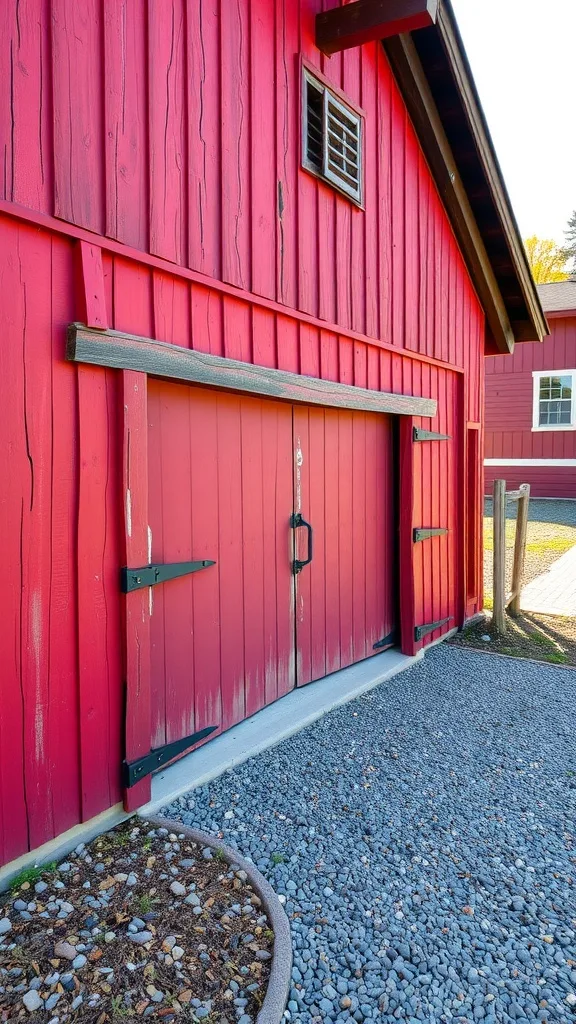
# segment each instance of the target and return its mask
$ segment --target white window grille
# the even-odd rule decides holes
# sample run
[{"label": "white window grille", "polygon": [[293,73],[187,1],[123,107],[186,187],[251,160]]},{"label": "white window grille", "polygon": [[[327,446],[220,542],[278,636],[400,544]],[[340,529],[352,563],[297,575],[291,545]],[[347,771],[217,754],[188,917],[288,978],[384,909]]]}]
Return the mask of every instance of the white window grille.
[{"label": "white window grille", "polygon": [[576,370],[533,371],[533,431],[576,429]]},{"label": "white window grille", "polygon": [[362,117],[345,104],[326,86],[305,69],[303,87],[303,164],[309,170],[328,181],[358,203],[362,201]]}]

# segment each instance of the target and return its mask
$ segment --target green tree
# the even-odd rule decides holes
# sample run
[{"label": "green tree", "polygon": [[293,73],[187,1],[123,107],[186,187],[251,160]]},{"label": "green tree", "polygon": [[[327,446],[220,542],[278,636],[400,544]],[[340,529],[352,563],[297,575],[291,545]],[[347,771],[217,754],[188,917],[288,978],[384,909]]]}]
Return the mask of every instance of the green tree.
[{"label": "green tree", "polygon": [[567,227],[565,231],[566,241],[566,245],[563,250],[563,254],[566,260],[572,262],[572,273],[576,272],[576,209],[569,219]]},{"label": "green tree", "polygon": [[559,246],[552,239],[540,239],[535,235],[525,240],[524,244],[530,266],[536,284],[542,284],[567,280],[569,276],[565,266],[566,262],[565,250]]}]

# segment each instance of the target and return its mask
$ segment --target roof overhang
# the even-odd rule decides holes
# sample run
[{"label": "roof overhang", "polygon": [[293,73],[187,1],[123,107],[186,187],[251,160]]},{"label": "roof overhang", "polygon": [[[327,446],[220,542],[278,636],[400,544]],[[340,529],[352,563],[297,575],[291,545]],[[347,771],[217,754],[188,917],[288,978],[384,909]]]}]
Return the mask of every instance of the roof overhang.
[{"label": "roof overhang", "polygon": [[571,309],[561,310],[555,310],[546,312],[546,316],[547,320],[556,319],[564,319],[576,317],[576,307]]},{"label": "roof overhang", "polygon": [[[456,22],[450,0],[439,0],[437,5],[421,0],[391,0],[398,26],[403,26],[402,5],[406,16],[429,16],[424,25],[408,32],[399,27],[395,33],[390,21],[390,0],[356,0],[330,13],[336,20],[339,12],[349,20],[354,9],[371,19],[371,36],[363,32],[362,41],[379,38],[383,45],[454,231],[486,316],[488,351],[512,352],[515,341],[541,341],[549,332],[545,318]],[[354,44],[342,32],[342,49]],[[376,10],[381,12],[380,25],[374,17]]]}]

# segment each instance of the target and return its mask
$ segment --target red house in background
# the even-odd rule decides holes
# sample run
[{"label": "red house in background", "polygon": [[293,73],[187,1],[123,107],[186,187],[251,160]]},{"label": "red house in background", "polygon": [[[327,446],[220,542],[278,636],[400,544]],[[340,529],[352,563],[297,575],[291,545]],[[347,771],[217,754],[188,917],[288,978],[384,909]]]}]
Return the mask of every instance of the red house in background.
[{"label": "red house in background", "polygon": [[491,357],[486,360],[486,390],[485,491],[491,493],[494,478],[505,478],[511,489],[523,482],[531,483],[531,494],[538,497],[576,499],[576,278],[567,281],[539,286],[538,291],[551,331],[543,344],[526,344],[517,349],[511,358]]},{"label": "red house in background", "polygon": [[301,686],[395,645],[410,655],[453,630],[482,607],[481,548],[483,357],[544,336],[546,327],[448,0],[411,0],[395,22],[370,0],[339,6],[314,0],[37,0],[6,0],[1,11],[0,181],[1,291],[0,514],[4,570],[0,599],[0,861],[5,863],[119,804],[134,808],[149,800],[151,769]]}]

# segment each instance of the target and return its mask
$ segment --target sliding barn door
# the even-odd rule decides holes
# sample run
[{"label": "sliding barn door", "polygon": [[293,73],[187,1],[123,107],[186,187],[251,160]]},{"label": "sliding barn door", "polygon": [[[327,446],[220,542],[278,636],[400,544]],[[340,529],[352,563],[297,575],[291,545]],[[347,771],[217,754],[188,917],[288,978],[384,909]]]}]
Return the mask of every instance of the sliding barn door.
[{"label": "sliding barn door", "polygon": [[294,491],[295,513],[304,523],[295,526],[296,557],[301,563],[310,560],[296,575],[297,684],[302,685],[371,656],[394,642],[395,616],[394,551],[394,492],[392,424],[390,418],[375,414],[298,406],[294,408]]},{"label": "sliding barn door", "polygon": [[295,684],[292,554],[289,521],[293,498],[292,453],[292,410],[290,405],[151,380],[148,393],[149,447],[149,515],[151,534],[151,562],[159,564],[205,560],[214,564],[151,588],[152,748],[157,748],[211,726],[228,728],[289,691]]}]

